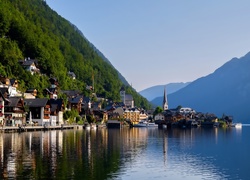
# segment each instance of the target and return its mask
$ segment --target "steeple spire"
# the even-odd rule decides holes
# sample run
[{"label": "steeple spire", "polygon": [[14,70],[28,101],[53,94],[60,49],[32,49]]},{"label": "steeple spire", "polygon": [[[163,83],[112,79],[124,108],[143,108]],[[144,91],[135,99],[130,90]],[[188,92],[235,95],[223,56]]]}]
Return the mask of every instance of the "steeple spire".
[{"label": "steeple spire", "polygon": [[163,101],[163,107],[162,105],[163,110],[167,110],[168,109],[168,105],[166,93],[166,88],[164,88],[164,92]]}]

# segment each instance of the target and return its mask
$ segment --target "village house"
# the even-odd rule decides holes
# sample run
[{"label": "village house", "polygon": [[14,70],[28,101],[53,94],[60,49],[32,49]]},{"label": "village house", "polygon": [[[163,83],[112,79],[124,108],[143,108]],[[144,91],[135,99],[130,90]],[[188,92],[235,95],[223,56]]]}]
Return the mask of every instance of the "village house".
[{"label": "village house", "polygon": [[22,95],[22,93],[17,90],[18,85],[18,81],[15,79],[10,79],[6,77],[0,76],[0,88],[7,88],[8,90],[8,96],[11,97],[19,96],[20,98]]},{"label": "village house", "polygon": [[201,120],[201,119],[198,120],[201,125],[202,126],[206,127],[209,126],[213,127],[215,124],[216,123],[218,122],[218,119],[216,115],[212,113],[205,113],[207,114],[203,114],[203,118],[205,118]]},{"label": "village house", "polygon": [[119,113],[111,111],[109,111],[108,114],[108,119],[116,120],[120,120],[122,116],[123,119],[123,114],[121,117]]},{"label": "village house", "polygon": [[24,67],[24,69],[28,71],[33,75],[35,73],[40,73],[40,70],[36,67],[37,63],[37,60],[32,59],[28,58],[23,59],[25,60],[19,60],[20,65],[23,67]]},{"label": "village house", "polygon": [[126,109],[123,114],[123,118],[128,121],[129,121],[133,124],[138,123],[140,119],[140,111],[136,108],[132,108],[130,109]]},{"label": "village house", "polygon": [[120,106],[115,104],[111,104],[113,105],[110,105],[105,108],[108,113],[108,118],[111,119],[115,119],[117,120],[123,118],[123,115],[124,111],[123,107]]},{"label": "village house", "polygon": [[88,97],[83,96],[79,90],[62,90],[61,92],[67,96],[67,105],[65,105],[65,109],[70,109],[68,110],[75,109],[79,112],[80,115],[84,113],[85,114],[91,109],[91,105],[92,105],[90,98]]},{"label": "village house", "polygon": [[63,117],[64,106],[63,99],[51,99],[49,100],[50,102],[51,107],[50,112],[51,112],[50,114],[50,118],[51,126],[59,125],[64,124]]},{"label": "village house", "polygon": [[13,78],[11,79],[10,80],[10,86],[17,88],[18,88],[18,80]]},{"label": "village house", "polygon": [[50,98],[48,99],[57,99],[58,95],[58,92],[56,88],[46,88],[44,91],[44,95],[46,95]]},{"label": "village house", "polygon": [[9,94],[8,87],[0,87],[0,92],[2,93],[3,97],[7,99],[9,96]]},{"label": "village house", "polygon": [[14,126],[21,125],[25,123],[25,115],[24,104],[24,100],[22,98],[18,97],[10,97],[9,96],[8,101],[5,101],[4,108],[5,125],[8,126]]},{"label": "village house", "polygon": [[40,126],[46,125],[50,125],[51,123],[50,115],[51,113],[51,106],[49,100],[46,98],[39,98],[35,99],[24,99],[25,106],[26,105],[29,109],[29,120],[28,124],[37,123],[37,125],[42,125]]},{"label": "village house", "polygon": [[82,93],[78,90],[61,90],[61,93],[65,94],[68,98],[72,98],[76,97]]},{"label": "village house", "polygon": [[22,93],[17,91],[16,87],[10,86],[8,88],[9,95],[10,97],[14,97],[18,96],[21,97],[22,95]]},{"label": "village house", "polygon": [[165,120],[164,113],[162,112],[157,114],[156,114],[154,118],[154,121],[157,122]]},{"label": "village house", "polygon": [[222,118],[220,119],[226,122],[226,124],[231,125],[233,122],[233,116],[230,116],[223,114]]},{"label": "village house", "polygon": [[68,74],[72,79],[76,79],[76,76],[74,72],[69,71]]},{"label": "village house", "polygon": [[140,112],[140,116],[139,119],[142,120],[148,120],[148,116],[145,110],[141,110]]},{"label": "village house", "polygon": [[11,85],[10,80],[10,79],[4,76],[0,75],[0,87],[7,87]]},{"label": "village house", "polygon": [[130,94],[125,94],[125,103],[126,107],[130,108],[134,108],[134,100],[132,95]]},{"label": "village house", "polygon": [[24,98],[27,99],[35,99],[37,95],[37,90],[35,89],[30,89],[26,90],[26,92],[24,94]]},{"label": "village house", "polygon": [[84,95],[82,102],[82,106],[81,104],[82,108],[82,113],[80,114],[86,114],[91,108],[91,103],[92,105],[91,100],[89,97],[85,97]]},{"label": "village house", "polygon": [[91,114],[93,114],[95,118],[96,122],[103,123],[108,121],[108,113],[104,110],[92,110]]},{"label": "village house", "polygon": [[80,95],[75,97],[69,98],[68,99],[68,109],[72,110],[73,109],[77,110],[79,114],[82,112],[82,108],[83,96]]},{"label": "village house", "polygon": [[146,111],[148,118],[148,120],[152,121],[153,119],[154,121],[154,117],[153,114],[154,110],[152,109],[150,109]]},{"label": "village house", "polygon": [[3,125],[4,119],[5,118],[4,113],[4,107],[5,101],[9,101],[6,99],[5,98],[2,94],[0,90],[0,124]]},{"label": "village house", "polygon": [[91,108],[95,110],[99,110],[102,109],[102,102],[100,101],[95,101],[97,102],[93,102]]},{"label": "village house", "polygon": [[93,90],[93,86],[89,85],[86,85],[86,90],[88,90],[92,91]]},{"label": "village house", "polygon": [[112,111],[113,113],[118,115],[118,118],[122,118],[123,117],[124,109],[120,106],[116,106],[114,110]]},{"label": "village house", "polygon": [[180,113],[179,112],[177,109],[169,109],[165,111],[164,114],[164,118],[166,123],[171,123],[169,124],[174,123],[175,123],[181,120],[185,119],[185,115],[184,115]]},{"label": "village house", "polygon": [[50,80],[49,81],[51,85],[50,89],[51,88],[58,88],[59,84],[58,80],[56,78],[52,77],[48,79]]},{"label": "village house", "polygon": [[127,108],[134,108],[134,100],[132,95],[130,94],[126,94],[125,89],[123,86],[120,90],[120,94],[121,100],[125,105]]}]

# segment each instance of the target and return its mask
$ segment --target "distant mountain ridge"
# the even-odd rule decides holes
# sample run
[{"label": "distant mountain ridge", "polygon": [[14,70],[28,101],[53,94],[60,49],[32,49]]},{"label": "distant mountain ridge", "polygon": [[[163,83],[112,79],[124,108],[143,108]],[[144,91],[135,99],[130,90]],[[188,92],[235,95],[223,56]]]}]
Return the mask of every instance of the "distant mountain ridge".
[{"label": "distant mountain ridge", "polygon": [[[250,105],[250,52],[244,56],[240,58],[234,58],[229,61],[209,75],[200,78],[194,81],[185,87],[176,92],[168,95],[169,108],[174,108],[179,105],[189,107],[191,107],[197,111],[204,112],[215,113],[219,118],[224,114],[231,115],[234,117],[234,121],[248,123],[250,119],[250,113],[249,109]],[[161,105],[159,100],[157,105]]]},{"label": "distant mountain ridge", "polygon": [[189,84],[191,82],[182,83],[184,82],[180,82],[178,83],[171,83],[164,85],[159,85],[150,87],[139,92],[141,95],[150,101],[154,100],[156,98],[160,97],[162,102],[162,100],[164,89],[165,87],[166,89],[166,93],[169,94],[173,93],[177,91],[182,88],[183,88]]}]

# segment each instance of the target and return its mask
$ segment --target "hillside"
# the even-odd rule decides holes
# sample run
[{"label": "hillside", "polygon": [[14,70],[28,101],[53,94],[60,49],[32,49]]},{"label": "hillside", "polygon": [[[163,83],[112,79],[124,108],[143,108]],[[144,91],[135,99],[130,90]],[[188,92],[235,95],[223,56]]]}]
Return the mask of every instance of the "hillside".
[{"label": "hillside", "polygon": [[168,100],[170,108],[174,108],[180,105],[193,108],[197,111],[214,113],[220,118],[224,113],[228,115],[232,115],[234,117],[234,121],[249,122],[250,118],[250,110],[249,112],[250,103],[249,98],[250,100],[250,52],[243,57],[239,58],[234,58],[226,63],[215,71],[215,72],[205,77],[200,78],[191,83],[184,88],[168,96]]},{"label": "hillside", "polygon": [[[78,31],[75,26],[60,16],[47,5],[45,1],[39,0],[0,0],[0,74],[11,78],[15,78],[19,80],[20,88],[24,91],[25,89],[34,88],[38,89],[39,96],[42,96],[41,92],[48,87],[48,77],[54,77],[58,79],[61,89],[76,89],[80,90],[85,94],[90,93],[84,88],[88,85],[92,85],[94,77],[94,82],[95,92],[99,95],[103,97],[115,100],[120,100],[119,91],[123,84],[126,85],[126,91],[132,94],[135,101],[135,105],[147,108],[149,105],[148,101],[142,97],[128,85],[121,75],[103,55]],[[27,57],[38,60],[38,67],[42,75],[31,75],[27,72],[18,64],[18,60],[26,58]],[[68,70],[74,72],[77,80],[72,80],[67,74]]]},{"label": "hillside", "polygon": [[[72,23],[72,25],[85,40],[88,41],[88,42],[93,49],[100,57],[114,68],[115,68],[111,63],[105,56],[100,50],[99,52],[99,48],[98,50],[91,42],[89,42],[82,32],[74,25]],[[118,71],[117,71],[119,79],[120,79],[125,86],[129,86],[129,84],[123,75]]]},{"label": "hillside", "polygon": [[189,82],[185,83],[181,82],[179,83],[171,83],[164,85],[159,85],[151,87],[150,87],[139,92],[143,97],[147,98],[148,101],[151,101],[155,99],[155,98],[159,99],[158,98],[162,100],[160,100],[160,104],[162,103],[164,88],[166,88],[167,95],[173,93],[186,86],[190,83]]}]

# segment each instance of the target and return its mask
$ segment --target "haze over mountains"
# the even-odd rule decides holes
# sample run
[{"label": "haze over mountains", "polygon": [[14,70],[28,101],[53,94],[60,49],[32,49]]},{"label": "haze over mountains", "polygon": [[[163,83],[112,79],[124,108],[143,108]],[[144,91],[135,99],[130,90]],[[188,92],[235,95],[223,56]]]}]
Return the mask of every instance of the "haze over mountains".
[{"label": "haze over mountains", "polygon": [[[186,107],[190,107],[198,111],[206,113],[215,113],[219,118],[224,114],[233,116],[235,122],[249,123],[250,117],[250,75],[250,52],[244,56],[240,58],[234,58],[229,61],[209,75],[200,78],[192,82],[185,87],[171,94],[168,94],[168,102],[170,108],[175,108],[179,105]],[[151,102],[160,106],[162,102],[162,96],[151,101]]]},{"label": "haze over mountains", "polygon": [[147,98],[148,101],[154,102],[154,99],[159,97],[161,98],[161,102],[162,104],[162,99],[165,87],[166,89],[166,93],[169,94],[173,93],[186,86],[190,83],[189,82],[185,83],[181,82],[177,83],[171,83],[164,85],[159,85],[151,87],[150,87],[139,92],[140,94],[146,98]]}]

